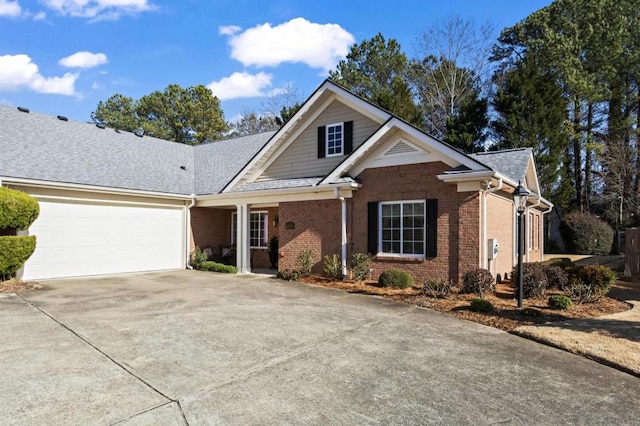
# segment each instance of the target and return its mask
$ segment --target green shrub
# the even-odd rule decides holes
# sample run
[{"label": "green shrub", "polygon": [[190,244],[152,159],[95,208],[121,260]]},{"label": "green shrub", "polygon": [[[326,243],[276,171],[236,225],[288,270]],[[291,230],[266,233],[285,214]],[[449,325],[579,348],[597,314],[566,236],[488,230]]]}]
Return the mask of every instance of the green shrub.
[{"label": "green shrub", "polygon": [[551,259],[546,261],[540,262],[543,264],[547,266],[557,266],[564,270],[574,267],[576,265],[568,258],[553,258]]},{"label": "green shrub", "polygon": [[23,230],[28,228],[37,218],[39,214],[39,206],[37,200],[26,193],[4,187],[0,187],[0,229],[12,229]]},{"label": "green shrub", "polygon": [[608,224],[592,214],[584,212],[572,212],[564,215],[560,228],[562,237],[568,250],[573,253],[579,254],[606,255],[610,253],[612,246],[614,234],[613,230]]},{"label": "green shrub", "polygon": [[371,256],[366,253],[353,253],[351,256],[351,261],[350,263],[352,275],[354,280],[358,281],[362,281],[366,278],[370,271],[370,264]]},{"label": "green shrub", "polygon": [[612,285],[616,278],[615,272],[606,266],[598,265],[589,265],[576,269],[573,276],[569,280],[567,287],[563,289],[572,300],[579,302],[592,302],[600,299],[608,294]]},{"label": "green shrub", "polygon": [[543,270],[547,278],[548,288],[563,289],[568,283],[568,274],[562,267],[553,265],[555,266],[545,266]]},{"label": "green shrub", "polygon": [[570,298],[566,296],[560,295],[553,295],[548,298],[548,304],[550,307],[563,310],[568,309],[573,306],[573,304]]},{"label": "green shrub", "polygon": [[413,277],[405,271],[394,269],[390,269],[383,272],[380,276],[378,280],[378,284],[384,287],[407,288],[412,286],[414,282]]},{"label": "green shrub", "polygon": [[331,255],[324,255],[324,264],[323,271],[325,276],[331,279],[338,279],[342,278],[342,267],[341,258],[336,254]]},{"label": "green shrub", "polygon": [[200,248],[196,246],[190,255],[190,259],[189,263],[193,268],[197,269],[201,269],[201,266],[203,262],[207,261],[207,255]]},{"label": "green shrub", "polygon": [[491,312],[494,308],[491,302],[485,299],[481,298],[476,298],[471,301],[470,306],[470,310],[476,312],[485,312],[483,313]]},{"label": "green shrub", "polygon": [[428,279],[425,280],[421,289],[424,295],[436,298],[445,297],[451,293],[452,285],[451,281],[443,279]]},{"label": "green shrub", "polygon": [[[523,263],[523,298],[529,298],[542,297],[548,285],[547,278],[544,265],[540,263]],[[518,287],[518,266],[515,266],[512,272],[512,281],[517,297]]]},{"label": "green shrub", "polygon": [[276,277],[287,281],[297,281],[300,276],[298,271],[291,270],[289,269],[284,269],[286,270],[279,271],[277,272]]},{"label": "green shrub", "polygon": [[465,272],[462,278],[462,287],[461,292],[479,295],[482,299],[486,294],[495,292],[495,281],[489,271],[481,268],[477,268]]},{"label": "green shrub", "polygon": [[315,262],[315,256],[313,251],[309,249],[301,251],[298,255],[296,259],[296,264],[301,275],[306,276],[310,275],[313,266]]},{"label": "green shrub", "polygon": [[25,261],[31,256],[35,249],[36,245],[36,236],[0,236],[0,281],[10,277],[14,273],[21,268]]},{"label": "green shrub", "polygon": [[206,271],[225,273],[230,273],[234,274],[237,273],[237,269],[235,266],[222,264],[212,261],[203,261],[200,265],[200,269]]}]

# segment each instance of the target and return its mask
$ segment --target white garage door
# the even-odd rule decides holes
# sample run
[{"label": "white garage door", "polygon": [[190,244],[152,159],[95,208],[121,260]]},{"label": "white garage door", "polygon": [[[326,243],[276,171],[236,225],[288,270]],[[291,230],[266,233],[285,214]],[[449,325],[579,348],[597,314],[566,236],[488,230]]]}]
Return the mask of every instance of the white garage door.
[{"label": "white garage door", "polygon": [[34,253],[25,265],[22,278],[26,280],[146,271],[181,268],[183,256],[183,209],[178,207],[158,207],[123,205],[77,203],[39,200],[41,213],[28,232],[37,237],[37,245]]}]

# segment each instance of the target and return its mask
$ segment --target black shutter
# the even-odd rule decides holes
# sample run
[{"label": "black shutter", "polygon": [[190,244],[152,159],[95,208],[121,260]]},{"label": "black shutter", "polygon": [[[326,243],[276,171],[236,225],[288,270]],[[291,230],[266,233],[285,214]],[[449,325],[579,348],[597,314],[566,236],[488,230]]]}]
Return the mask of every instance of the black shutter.
[{"label": "black shutter", "polygon": [[437,218],[438,214],[437,209],[437,199],[427,199],[426,202],[426,251],[425,253],[426,257],[437,257]]},{"label": "black shutter", "polygon": [[325,158],[326,156],[326,128],[325,126],[321,126],[319,127],[318,128],[318,158]]},{"label": "black shutter", "polygon": [[368,242],[367,249],[369,253],[375,255],[378,251],[378,202],[368,202],[368,221],[367,225],[368,233]]},{"label": "black shutter", "polygon": [[348,155],[349,154],[353,151],[353,121],[347,121],[349,122],[344,122],[344,154]]}]

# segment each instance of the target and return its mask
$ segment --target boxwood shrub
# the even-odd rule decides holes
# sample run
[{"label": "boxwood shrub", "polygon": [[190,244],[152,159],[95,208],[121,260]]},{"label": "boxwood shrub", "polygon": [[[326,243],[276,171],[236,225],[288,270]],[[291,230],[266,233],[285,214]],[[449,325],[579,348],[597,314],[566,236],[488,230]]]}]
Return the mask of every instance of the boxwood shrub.
[{"label": "boxwood shrub", "polygon": [[36,199],[23,192],[4,187],[0,187],[0,229],[12,229],[23,230],[28,228],[37,218],[39,214],[39,206]]},{"label": "boxwood shrub", "polygon": [[573,306],[573,304],[570,298],[566,296],[562,295],[553,295],[548,298],[548,304],[550,307],[563,310],[568,309]]},{"label": "boxwood shrub", "polygon": [[383,272],[380,276],[378,282],[382,287],[386,287],[407,288],[413,286],[414,281],[412,276],[406,272],[401,270],[394,269],[390,269]]},{"label": "boxwood shrub", "polygon": [[34,252],[36,245],[36,236],[0,236],[0,280],[10,276],[17,271],[32,254]]},{"label": "boxwood shrub", "polygon": [[222,264],[212,261],[205,261],[200,263],[200,269],[206,271],[226,273],[230,273],[234,274],[237,273],[237,269],[235,266]]},{"label": "boxwood shrub", "polygon": [[471,301],[469,310],[476,312],[491,312],[494,308],[491,302],[485,299],[480,298],[476,298]]}]

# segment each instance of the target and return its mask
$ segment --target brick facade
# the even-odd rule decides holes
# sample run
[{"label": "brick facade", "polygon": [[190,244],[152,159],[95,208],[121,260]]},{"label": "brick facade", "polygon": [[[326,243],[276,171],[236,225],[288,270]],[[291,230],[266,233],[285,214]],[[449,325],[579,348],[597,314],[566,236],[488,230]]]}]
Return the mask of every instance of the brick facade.
[{"label": "brick facade", "polygon": [[[441,162],[368,169],[357,176],[363,187],[354,193],[353,199],[347,199],[348,207],[347,214],[348,254],[367,251],[367,204],[372,201],[388,201],[438,199],[437,238],[437,256],[433,258],[410,259],[376,256],[372,263],[374,279],[385,269],[396,268],[406,270],[418,281],[428,278],[441,278],[457,282],[463,272],[479,265],[480,218],[480,201],[479,192],[456,193],[456,186],[442,183],[436,176],[450,168]],[[279,269],[297,269],[296,257],[302,250],[310,249],[315,252],[317,261],[313,272],[322,272],[322,255],[340,253],[341,225],[341,203],[337,200],[332,200],[286,203],[280,203],[280,248],[284,255],[280,262]],[[286,222],[294,223],[295,229],[286,229]]]}]

